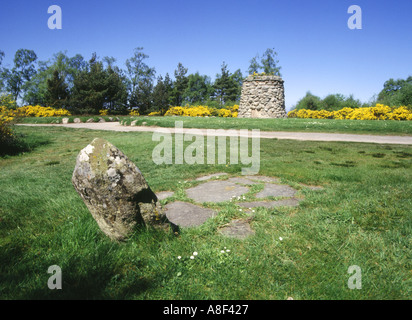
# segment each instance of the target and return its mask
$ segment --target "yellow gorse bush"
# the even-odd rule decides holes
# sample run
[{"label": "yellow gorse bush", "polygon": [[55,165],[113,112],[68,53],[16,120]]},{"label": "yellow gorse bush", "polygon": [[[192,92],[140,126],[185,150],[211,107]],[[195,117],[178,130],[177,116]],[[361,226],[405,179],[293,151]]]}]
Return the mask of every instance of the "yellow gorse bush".
[{"label": "yellow gorse bush", "polygon": [[56,109],[49,107],[43,107],[38,105],[34,106],[28,105],[29,106],[24,106],[16,109],[18,116],[29,117],[46,117],[65,116],[69,116],[71,115],[69,111],[65,109]]},{"label": "yellow gorse bush", "polygon": [[171,106],[165,114],[165,116],[179,116],[202,117],[207,117],[211,116],[224,117],[237,117],[238,111],[239,106],[237,105],[220,109],[208,107],[209,106],[190,106],[188,105],[183,107],[181,106]]},{"label": "yellow gorse bush", "polygon": [[163,114],[159,111],[153,111],[155,112],[151,112],[147,115],[150,116],[160,116]]},{"label": "yellow gorse bush", "polygon": [[136,109],[134,109],[130,111],[129,115],[134,116],[139,116],[140,114],[138,110]]},{"label": "yellow gorse bush", "polygon": [[5,106],[0,106],[0,143],[4,143],[7,139],[13,138],[13,134],[11,128],[10,129],[10,124],[13,120],[15,117],[15,110],[10,109]]},{"label": "yellow gorse bush", "polygon": [[412,120],[412,112],[408,110],[408,108],[404,106],[398,107],[391,107],[381,104],[377,104],[373,107],[363,108],[344,108],[337,111],[317,110],[299,109],[301,110],[293,110],[288,113],[288,118],[301,118],[324,119],[342,119],[359,120]]},{"label": "yellow gorse bush", "polygon": [[34,106],[29,105],[21,107],[14,109],[9,108],[10,103],[9,105],[0,106],[0,140],[5,141],[3,140],[7,138],[12,137],[12,132],[10,127],[10,123],[17,117],[41,117],[64,116],[69,116],[71,115],[69,111],[64,109],[54,109],[50,107]]}]

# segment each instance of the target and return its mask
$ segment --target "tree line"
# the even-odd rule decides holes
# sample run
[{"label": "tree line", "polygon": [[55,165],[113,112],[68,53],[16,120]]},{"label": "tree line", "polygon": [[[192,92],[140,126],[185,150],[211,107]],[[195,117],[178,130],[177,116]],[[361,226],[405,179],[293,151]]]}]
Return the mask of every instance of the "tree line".
[{"label": "tree line", "polygon": [[[67,109],[74,114],[96,114],[102,109],[107,109],[113,114],[125,114],[134,109],[138,110],[140,114],[145,114],[155,111],[166,110],[170,105],[177,106],[187,104],[197,105],[204,104],[215,107],[221,107],[238,103],[240,99],[243,75],[240,69],[230,73],[227,63],[223,62],[220,71],[213,80],[208,76],[197,73],[189,73],[180,61],[174,71],[173,80],[168,73],[156,77],[156,69],[147,64],[148,55],[144,53],[142,46],[134,49],[133,56],[126,60],[124,69],[117,66],[115,57],[104,57],[100,59],[94,52],[88,61],[80,54],[70,57],[64,52],[55,53],[52,58],[46,61],[39,61],[36,54],[33,50],[23,49],[16,50],[12,68],[1,67],[5,52],[0,50],[0,93],[6,93],[11,95],[15,101],[19,101],[23,104],[48,106]],[[272,49],[267,49],[260,59],[258,55],[250,60],[249,73],[262,71],[271,74],[280,75],[277,57],[277,53]]]},{"label": "tree line", "polygon": [[384,83],[383,88],[379,93],[372,98],[370,102],[362,102],[359,100],[354,98],[353,95],[345,96],[341,94],[330,94],[322,99],[308,91],[305,96],[297,102],[295,109],[323,110],[336,111],[346,107],[351,108],[371,107],[377,104],[381,104],[393,107],[405,106],[412,109],[412,76],[409,76],[405,79],[396,79],[391,78]]}]

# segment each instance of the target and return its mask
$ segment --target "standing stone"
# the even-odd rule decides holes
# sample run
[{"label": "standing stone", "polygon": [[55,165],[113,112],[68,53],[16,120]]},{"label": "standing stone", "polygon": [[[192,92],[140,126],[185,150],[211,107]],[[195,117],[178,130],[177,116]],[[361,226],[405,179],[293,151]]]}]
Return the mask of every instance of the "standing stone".
[{"label": "standing stone", "polygon": [[241,96],[238,113],[238,118],[283,118],[287,116],[285,108],[284,89],[284,80],[278,76],[271,76],[249,75],[243,82]]},{"label": "standing stone", "polygon": [[152,226],[166,230],[171,226],[174,230],[174,225],[170,224],[160,205],[156,196],[152,191],[137,166],[132,162],[116,147],[104,139],[97,138],[79,152],[72,178],[72,183],[101,229],[104,233],[114,240],[124,240],[135,231],[137,226]]}]

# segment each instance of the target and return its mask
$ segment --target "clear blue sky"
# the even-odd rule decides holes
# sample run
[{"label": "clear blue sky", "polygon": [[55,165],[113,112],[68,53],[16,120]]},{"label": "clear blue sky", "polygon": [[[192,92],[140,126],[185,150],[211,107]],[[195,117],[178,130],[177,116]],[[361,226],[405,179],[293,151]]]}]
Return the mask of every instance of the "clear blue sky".
[{"label": "clear blue sky", "polygon": [[[147,64],[155,68],[158,75],[173,74],[179,61],[189,69],[189,73],[207,74],[214,80],[224,60],[232,73],[239,68],[246,77],[250,59],[268,48],[274,48],[278,52],[282,75],[285,81],[286,106],[288,110],[308,91],[323,98],[330,93],[352,94],[365,103],[382,89],[384,82],[390,78],[405,78],[412,73],[412,0],[380,0],[290,0],[286,1],[264,0],[210,0],[206,1],[192,0],[119,0],[115,1],[77,0],[0,0],[0,49],[6,53],[4,64],[11,66],[14,54],[20,48],[33,49],[41,60],[47,60],[55,53],[66,50],[69,57],[79,53],[88,60],[95,51],[99,57],[112,56],[117,59],[116,65],[124,68],[125,60],[133,55],[133,49],[140,46],[149,57]],[[48,30],[47,22],[50,15],[46,11],[50,5],[59,5],[62,10],[62,30]],[[347,12],[349,6],[355,4],[362,8],[362,30],[350,30],[346,24],[350,16]]]}]

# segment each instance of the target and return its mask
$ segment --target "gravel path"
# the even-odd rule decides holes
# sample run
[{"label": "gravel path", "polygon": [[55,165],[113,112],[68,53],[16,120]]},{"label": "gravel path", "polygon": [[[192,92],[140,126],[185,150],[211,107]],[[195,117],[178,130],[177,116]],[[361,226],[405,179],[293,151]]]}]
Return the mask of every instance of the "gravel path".
[{"label": "gravel path", "polygon": [[[395,144],[412,145],[412,136],[373,135],[361,134],[349,134],[327,133],[301,132],[276,132],[260,131],[260,137],[271,139],[275,138],[280,139],[286,139],[306,141],[333,141],[356,142],[386,144]],[[143,126],[124,126],[119,124],[119,122],[107,122],[103,123],[81,123],[59,124],[20,124],[18,125],[31,126],[57,126],[77,129],[82,128],[82,129],[103,130],[125,132],[156,132],[174,133],[175,128],[170,128]],[[209,129],[199,129],[183,128],[183,133],[201,134],[206,135]],[[234,135],[226,131],[222,133],[224,134],[214,133],[211,135],[220,136],[225,135],[227,136]],[[237,136],[239,136],[239,130],[235,130]],[[249,137],[251,136],[251,132],[249,129]]]}]

